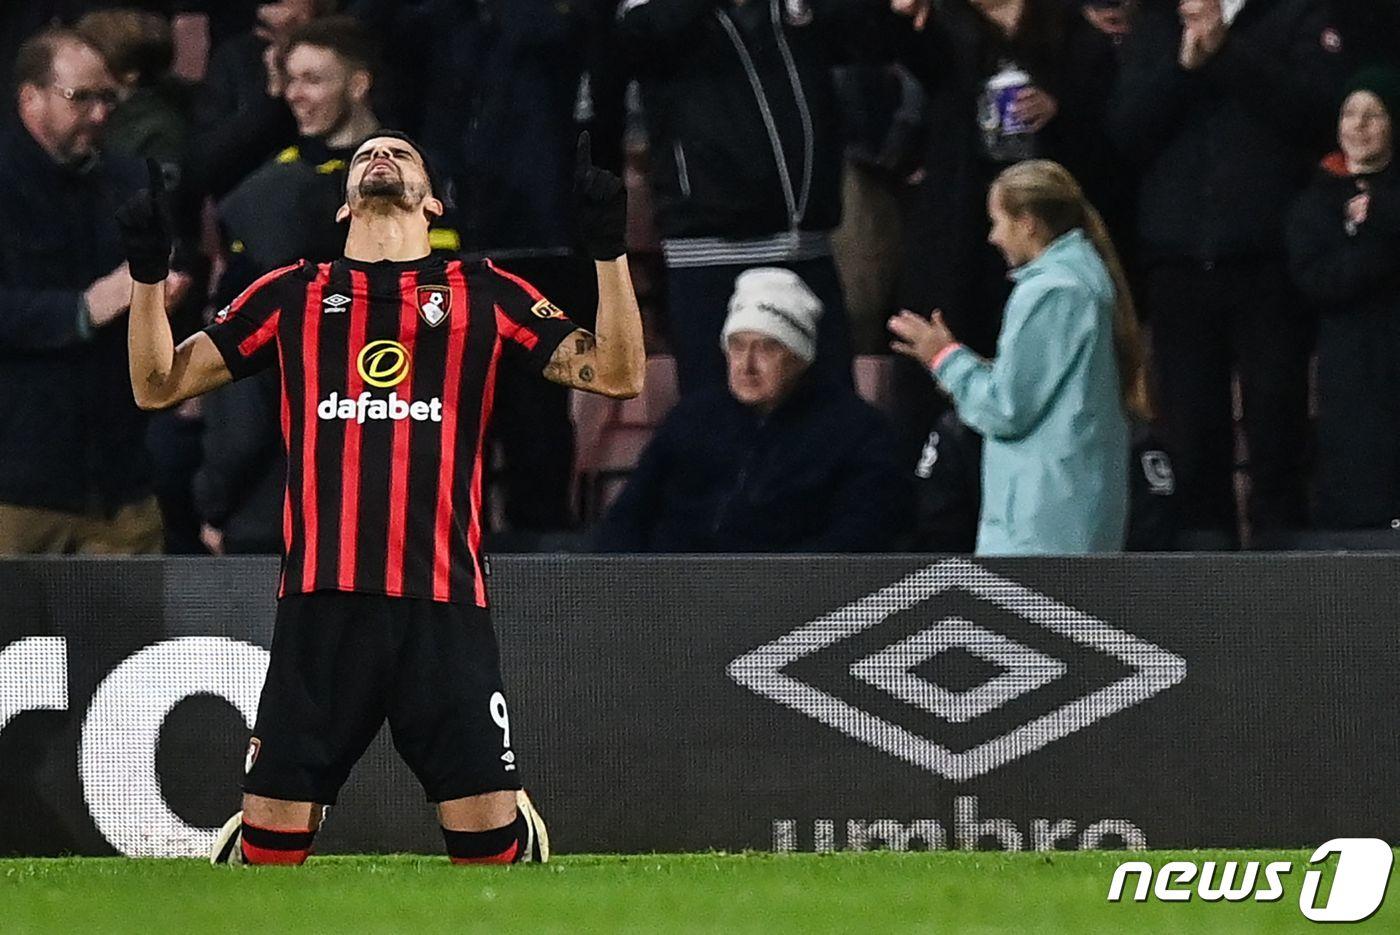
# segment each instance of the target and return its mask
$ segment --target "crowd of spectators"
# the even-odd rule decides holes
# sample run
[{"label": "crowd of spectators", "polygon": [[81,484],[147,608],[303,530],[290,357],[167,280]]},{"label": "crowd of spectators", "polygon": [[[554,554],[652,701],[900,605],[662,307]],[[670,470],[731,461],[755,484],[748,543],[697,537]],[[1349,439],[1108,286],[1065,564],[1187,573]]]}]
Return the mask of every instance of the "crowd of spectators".
[{"label": "crowd of spectators", "polygon": [[[1400,531],[1400,169],[1394,165],[1394,121],[1400,118],[1400,0],[30,0],[0,8],[0,68],[13,77],[0,148],[0,553],[275,552],[281,535],[282,457],[275,372],[152,417],[135,408],[127,380],[124,319],[131,286],[112,216],[157,161],[173,190],[177,243],[170,301],[177,340],[265,272],[295,260],[338,257],[347,152],[372,130],[401,128],[423,144],[447,209],[432,233],[433,249],[488,256],[534,283],[587,328],[597,299],[590,264],[577,248],[567,202],[575,138],[589,128],[600,162],[624,173],[633,192],[628,244],[653,352],[673,357],[678,397],[611,508],[589,529],[575,512],[575,435],[567,392],[542,380],[509,381],[499,388],[489,514],[498,547],[550,545],[618,551],[1081,551],[1297,546],[1310,530]],[[1112,356],[1061,361],[1083,383],[1038,387],[1057,430],[1036,433],[995,408],[990,374],[1010,371],[1027,387],[1063,349],[1045,337],[1049,312],[1019,287],[1056,263],[1086,271],[1108,291],[1085,300],[1108,316],[1135,306],[1150,354],[1150,401],[1126,402]],[[1054,160],[1076,208],[1019,262],[993,231],[988,192],[1014,166]],[[1047,507],[1003,542],[986,523],[1009,510],[1006,466],[1031,448],[1042,492],[1080,470],[1067,496],[1110,490],[1091,530]],[[957,336],[958,354],[917,361],[893,353],[886,322],[903,308]],[[883,354],[889,385],[874,408],[858,396],[852,363]],[[1021,207],[1037,217],[1049,209],[1038,195]]]}]

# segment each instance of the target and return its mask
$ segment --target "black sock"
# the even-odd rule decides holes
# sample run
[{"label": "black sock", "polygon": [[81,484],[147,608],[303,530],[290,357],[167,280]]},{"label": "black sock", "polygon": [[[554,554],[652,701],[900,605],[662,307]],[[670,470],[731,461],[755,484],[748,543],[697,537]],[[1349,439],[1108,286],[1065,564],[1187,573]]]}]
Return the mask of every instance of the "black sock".
[{"label": "black sock", "polygon": [[518,809],[514,820],[509,824],[500,828],[481,832],[471,832],[442,829],[448,855],[454,864],[501,864],[518,862],[526,857],[526,851],[528,830],[524,816]]}]

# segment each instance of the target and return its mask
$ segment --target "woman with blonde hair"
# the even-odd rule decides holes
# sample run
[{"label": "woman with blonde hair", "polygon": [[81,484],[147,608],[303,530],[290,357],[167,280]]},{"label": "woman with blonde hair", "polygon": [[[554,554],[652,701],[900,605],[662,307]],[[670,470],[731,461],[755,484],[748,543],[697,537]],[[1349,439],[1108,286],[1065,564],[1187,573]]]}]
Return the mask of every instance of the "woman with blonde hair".
[{"label": "woman with blonde hair", "polygon": [[905,310],[890,320],[893,349],[924,364],[951,399],[961,420],[985,438],[982,478],[983,502],[977,537],[978,555],[1076,554],[1119,551],[1124,545],[1128,507],[1129,417],[1150,418],[1145,347],[1126,277],[1103,221],[1071,174],[1056,162],[1033,160],[1012,165],[998,176],[989,191],[990,241],[1005,257],[1015,284],[1008,302],[994,360],[984,360],[956,341],[937,310],[928,319]]}]

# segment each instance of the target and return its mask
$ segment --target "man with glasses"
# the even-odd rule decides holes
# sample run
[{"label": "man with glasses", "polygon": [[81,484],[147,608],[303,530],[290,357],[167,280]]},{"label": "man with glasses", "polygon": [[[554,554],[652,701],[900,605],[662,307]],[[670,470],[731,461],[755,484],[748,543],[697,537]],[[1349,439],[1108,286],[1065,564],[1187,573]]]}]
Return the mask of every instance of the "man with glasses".
[{"label": "man with glasses", "polygon": [[[140,185],[145,173],[139,164],[101,156],[103,128],[116,102],[116,85],[97,52],[71,31],[51,28],[24,42],[14,64],[16,115],[0,144],[0,339],[0,449],[7,453],[0,461],[0,554],[47,553],[149,554],[160,550],[162,521],[152,490],[152,467],[143,442],[146,422],[127,392],[125,327],[109,327],[128,311],[132,281],[119,246],[113,212]],[[172,289],[183,290],[188,282],[183,277]]]}]

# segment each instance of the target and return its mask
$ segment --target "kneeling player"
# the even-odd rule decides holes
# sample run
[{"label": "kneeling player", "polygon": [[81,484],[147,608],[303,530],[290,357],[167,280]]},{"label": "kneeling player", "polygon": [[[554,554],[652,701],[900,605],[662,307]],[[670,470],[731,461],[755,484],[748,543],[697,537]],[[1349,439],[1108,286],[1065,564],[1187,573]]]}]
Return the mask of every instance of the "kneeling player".
[{"label": "kneeling player", "polygon": [[248,756],[243,808],[218,835],[213,862],[300,864],[308,856],[321,817],[386,719],[398,750],[437,806],[448,854],[462,864],[545,861],[549,852],[546,828],[523,791],[487,600],[481,545],[483,449],[500,367],[523,366],[565,386],[626,399],[639,393],[645,361],[640,317],[624,254],[625,192],[618,178],[591,165],[586,136],[580,142],[575,194],[582,236],[595,261],[600,296],[595,333],[578,329],[531,285],[490,263],[430,257],[428,225],[441,211],[422,152],[404,135],[385,131],[365,141],[352,156],[341,218],[350,220],[344,258],[333,263],[301,263],[268,273],[237,298],[209,328],[174,347],[162,291],[172,244],[158,179],[119,213],[134,286],[129,331],[131,381],[139,406],[162,409],[273,365],[281,365],[281,421],[288,459],[282,576],[271,659]]}]

